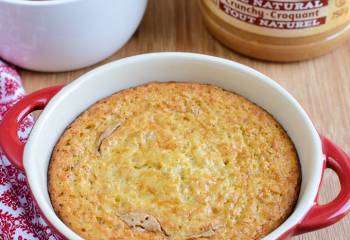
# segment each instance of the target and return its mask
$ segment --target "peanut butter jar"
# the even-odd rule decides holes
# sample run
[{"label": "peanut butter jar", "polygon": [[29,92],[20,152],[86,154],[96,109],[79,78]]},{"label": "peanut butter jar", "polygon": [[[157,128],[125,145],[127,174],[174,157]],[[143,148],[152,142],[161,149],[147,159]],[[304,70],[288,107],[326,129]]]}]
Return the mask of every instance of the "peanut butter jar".
[{"label": "peanut butter jar", "polygon": [[303,60],[316,57],[324,54],[332,50],[344,42],[350,36],[350,0],[257,0],[199,0],[200,8],[204,17],[204,21],[212,35],[230,48],[238,52],[255,58],[273,61],[280,61],[285,62]]}]

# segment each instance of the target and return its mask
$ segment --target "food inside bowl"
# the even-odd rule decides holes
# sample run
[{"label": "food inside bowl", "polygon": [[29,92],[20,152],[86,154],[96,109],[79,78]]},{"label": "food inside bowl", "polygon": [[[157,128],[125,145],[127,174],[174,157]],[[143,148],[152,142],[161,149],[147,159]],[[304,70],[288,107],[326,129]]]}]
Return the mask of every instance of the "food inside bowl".
[{"label": "food inside bowl", "polygon": [[301,180],[300,166],[297,153],[291,140],[280,124],[265,110],[241,96],[212,85],[188,83],[152,83],[121,91],[96,103],[79,116],[64,132],[54,149],[49,167],[48,186],[53,207],[64,223],[85,239],[260,239],[278,227],[292,213],[298,198]]}]

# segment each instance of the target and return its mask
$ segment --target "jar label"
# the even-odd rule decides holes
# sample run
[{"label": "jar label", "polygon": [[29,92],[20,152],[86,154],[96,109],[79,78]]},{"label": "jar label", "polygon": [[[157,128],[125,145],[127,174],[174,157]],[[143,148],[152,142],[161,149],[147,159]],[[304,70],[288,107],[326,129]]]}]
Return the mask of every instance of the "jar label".
[{"label": "jar label", "polygon": [[336,27],[341,25],[350,20],[350,0],[259,0],[211,0],[210,5],[215,8],[218,14],[222,15],[228,23],[246,31],[269,36],[284,37],[296,37],[312,35],[328,31]]}]

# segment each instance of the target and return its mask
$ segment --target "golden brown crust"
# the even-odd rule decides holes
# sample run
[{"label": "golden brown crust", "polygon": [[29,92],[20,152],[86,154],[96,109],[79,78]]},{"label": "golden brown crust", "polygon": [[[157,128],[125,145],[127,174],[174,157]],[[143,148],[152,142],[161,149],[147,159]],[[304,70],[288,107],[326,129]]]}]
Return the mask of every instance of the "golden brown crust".
[{"label": "golden brown crust", "polygon": [[[301,177],[298,158],[292,142],[279,124],[264,110],[240,96],[211,85],[182,83],[152,83],[119,92],[98,102],[83,113],[67,128],[54,149],[48,172],[48,187],[53,207],[60,218],[72,229],[86,239],[209,239],[213,240],[230,239],[259,239],[280,225],[292,212],[298,197]],[[150,216],[151,223],[143,223],[143,216]],[[130,216],[139,218],[137,224]]]}]

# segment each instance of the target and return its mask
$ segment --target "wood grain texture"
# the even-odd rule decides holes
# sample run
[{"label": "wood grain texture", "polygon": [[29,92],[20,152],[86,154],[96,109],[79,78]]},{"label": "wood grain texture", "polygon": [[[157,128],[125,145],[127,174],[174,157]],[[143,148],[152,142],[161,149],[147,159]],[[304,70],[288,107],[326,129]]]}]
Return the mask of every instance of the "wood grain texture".
[{"label": "wood grain texture", "polygon": [[[119,51],[99,64],[80,70],[61,73],[41,73],[24,70],[19,70],[23,80],[25,88],[30,92],[49,86],[68,83],[95,67],[124,57],[148,52],[169,51],[184,51],[208,54],[230,59],[250,66],[266,74],[283,86],[297,99],[308,113],[319,131],[332,139],[343,147],[346,152],[350,153],[350,40],[339,49],[323,57],[309,61],[285,64],[279,63],[271,63],[253,60],[232,52],[210,36],[203,24],[196,0],[150,0],[146,14],[141,25],[130,41]],[[350,239],[350,216],[340,222],[326,229],[302,235],[294,238],[300,240],[327,240],[331,239],[346,240]],[[327,170],[321,196],[321,203],[332,199],[339,191],[339,185],[334,173]]]}]

